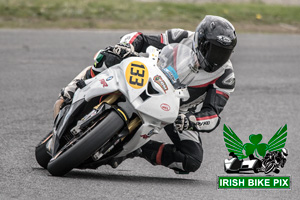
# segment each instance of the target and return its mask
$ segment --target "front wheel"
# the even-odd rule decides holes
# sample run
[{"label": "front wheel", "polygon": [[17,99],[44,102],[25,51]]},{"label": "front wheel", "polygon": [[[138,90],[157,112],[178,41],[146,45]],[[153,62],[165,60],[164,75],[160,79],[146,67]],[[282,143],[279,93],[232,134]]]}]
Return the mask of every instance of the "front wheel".
[{"label": "front wheel", "polygon": [[268,162],[265,167],[265,169],[264,173],[267,174],[268,174],[274,170],[275,166],[276,165],[272,162]]},{"label": "front wheel", "polygon": [[36,160],[40,166],[44,168],[45,169],[47,169],[48,162],[50,161],[51,157],[48,153],[46,147],[47,143],[52,137],[52,131],[49,133],[48,133],[46,137],[41,140],[41,142],[36,146],[35,153]]},{"label": "front wheel", "polygon": [[114,111],[112,111],[94,128],[67,150],[62,152],[58,152],[57,155],[52,158],[48,164],[47,168],[50,173],[55,176],[63,176],[74,168],[79,165],[87,159],[101,147],[110,139],[124,126],[124,122],[122,118]]}]

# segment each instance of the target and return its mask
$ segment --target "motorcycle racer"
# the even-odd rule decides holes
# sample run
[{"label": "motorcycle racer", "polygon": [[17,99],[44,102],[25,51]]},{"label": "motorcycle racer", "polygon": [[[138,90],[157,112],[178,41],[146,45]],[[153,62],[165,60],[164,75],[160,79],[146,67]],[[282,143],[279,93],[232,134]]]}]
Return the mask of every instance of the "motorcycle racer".
[{"label": "motorcycle racer", "polygon": [[[63,89],[54,107],[54,118],[62,104],[70,101],[77,87],[76,83],[81,79],[88,79],[93,77],[100,73],[109,67],[121,62],[121,60],[127,57],[136,55],[135,52],[145,52],[150,45],[160,49],[169,44],[176,43],[180,43],[185,45],[193,50],[197,56],[197,62],[190,69],[195,74],[192,80],[188,85],[188,90],[191,97],[186,101],[181,102],[180,113],[174,124],[168,125],[164,129],[174,144],[165,144],[161,142],[151,140],[142,147],[139,156],[144,158],[154,165],[162,165],[172,169],[179,173],[185,173],[194,172],[200,167],[203,157],[203,150],[199,132],[212,132],[220,123],[220,114],[224,108],[229,98],[229,94],[234,91],[235,83],[235,78],[231,61],[229,59],[237,43],[237,39],[234,27],[230,22],[222,17],[207,15],[200,23],[194,32],[181,29],[170,29],[160,35],[146,35],[140,32],[136,32],[128,34],[122,37],[119,44],[99,51],[94,58],[95,64],[84,69],[67,87]],[[111,165],[115,167],[124,160],[119,162]]]},{"label": "motorcycle racer", "polygon": [[262,160],[262,165],[263,165],[262,169],[266,174],[272,172],[266,167],[269,165],[274,165],[274,167],[273,169],[271,168],[273,172],[278,174],[280,172],[280,168],[279,167],[283,168],[284,167],[287,160],[288,152],[289,151],[285,148],[281,148],[283,149],[280,151],[274,151],[268,152]]}]

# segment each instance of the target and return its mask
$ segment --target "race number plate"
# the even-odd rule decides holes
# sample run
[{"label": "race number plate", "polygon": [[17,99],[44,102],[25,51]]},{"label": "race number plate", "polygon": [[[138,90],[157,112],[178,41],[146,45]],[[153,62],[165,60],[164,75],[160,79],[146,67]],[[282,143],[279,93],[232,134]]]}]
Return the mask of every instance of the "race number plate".
[{"label": "race number plate", "polygon": [[134,61],[128,64],[125,74],[127,83],[133,88],[138,89],[139,89],[145,86],[148,80],[149,75],[147,67],[142,63],[138,61]]}]

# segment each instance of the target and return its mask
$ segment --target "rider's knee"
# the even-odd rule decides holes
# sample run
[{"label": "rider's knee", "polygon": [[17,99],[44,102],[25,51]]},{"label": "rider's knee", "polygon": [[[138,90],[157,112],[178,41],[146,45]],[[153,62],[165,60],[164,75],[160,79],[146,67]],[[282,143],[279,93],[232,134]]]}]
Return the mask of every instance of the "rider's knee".
[{"label": "rider's knee", "polygon": [[200,167],[202,162],[202,159],[201,161],[194,158],[190,156],[186,156],[185,162],[183,167],[186,172],[193,172],[197,171]]}]

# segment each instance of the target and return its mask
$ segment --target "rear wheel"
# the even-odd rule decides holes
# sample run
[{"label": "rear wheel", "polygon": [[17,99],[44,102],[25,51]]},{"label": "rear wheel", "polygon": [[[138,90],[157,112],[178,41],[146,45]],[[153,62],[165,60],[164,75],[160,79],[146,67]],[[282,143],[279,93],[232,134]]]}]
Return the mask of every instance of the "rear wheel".
[{"label": "rear wheel", "polygon": [[124,123],[123,119],[114,111],[110,112],[104,119],[82,138],[79,140],[74,142],[71,147],[64,151],[60,151],[52,158],[48,164],[47,168],[50,173],[55,176],[63,176],[74,168],[79,165],[87,159],[100,148],[110,139],[123,127]]},{"label": "rear wheel", "polygon": [[36,147],[35,152],[35,156],[37,161],[39,165],[45,169],[47,169],[48,162],[50,161],[51,157],[47,152],[46,145],[48,141],[52,138],[52,131],[49,133],[48,133],[46,137],[41,140],[41,141]]}]

